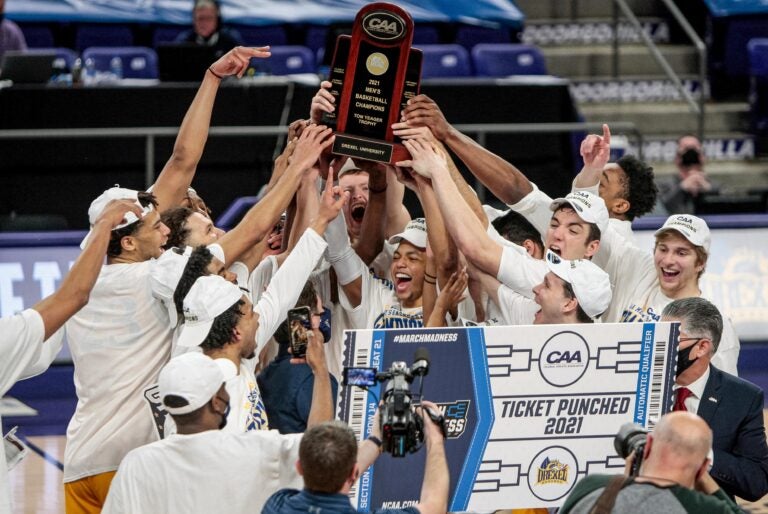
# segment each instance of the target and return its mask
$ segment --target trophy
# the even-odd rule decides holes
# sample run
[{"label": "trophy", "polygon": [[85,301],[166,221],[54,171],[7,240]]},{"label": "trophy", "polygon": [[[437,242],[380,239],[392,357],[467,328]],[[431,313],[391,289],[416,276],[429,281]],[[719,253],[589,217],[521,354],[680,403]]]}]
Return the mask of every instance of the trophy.
[{"label": "trophy", "polygon": [[358,12],[354,21],[352,35],[342,35],[338,37],[330,71],[331,93],[336,98],[336,112],[324,116],[323,123],[335,129],[336,137],[332,149],[332,153],[351,157],[386,163],[391,163],[411,158],[408,152],[393,135],[391,125],[399,120],[400,113],[409,98],[418,95],[421,71],[422,51],[411,48],[414,26],[412,18],[408,12],[393,4],[381,2],[367,5]]}]

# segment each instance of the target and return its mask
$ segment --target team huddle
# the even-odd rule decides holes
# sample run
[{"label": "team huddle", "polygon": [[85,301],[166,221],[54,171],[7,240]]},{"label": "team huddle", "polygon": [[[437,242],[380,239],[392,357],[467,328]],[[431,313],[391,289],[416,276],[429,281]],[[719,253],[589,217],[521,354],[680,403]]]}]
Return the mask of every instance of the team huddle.
[{"label": "team huddle", "polygon": [[[712,235],[704,220],[689,214],[673,214],[656,233],[653,248],[638,248],[633,244],[631,221],[653,209],[657,192],[651,168],[631,155],[609,163],[610,129],[586,137],[580,146],[583,167],[566,197],[552,199],[530,182],[522,171],[449,125],[436,103],[422,94],[411,99],[393,129],[412,157],[391,166],[332,155],[333,132],[321,124],[323,114],[335,111],[335,101],[325,81],[313,99],[308,119],[294,121],[261,199],[227,233],[214,225],[202,192],[190,187],[203,151],[220,77],[242,75],[251,57],[269,57],[268,48],[236,48],[211,65],[182,123],[172,155],[148,192],[110,187],[87,210],[92,229],[82,244],[85,252],[106,237],[107,264],[101,267],[86,304],[64,324],[74,363],[78,404],[67,430],[64,477],[67,512],[213,512],[253,512],[293,512],[309,482],[313,469],[300,434],[333,420],[343,353],[343,331],[353,329],[662,321],[676,317],[663,314],[672,302],[703,296],[698,283],[707,265]],[[404,512],[446,512],[448,488],[440,430],[426,429],[435,462],[418,506]],[[728,318],[722,315],[721,335],[707,350],[697,342],[688,346],[688,360],[706,354],[715,369],[736,376],[740,342]],[[358,446],[353,466],[326,493],[342,492],[378,455],[381,441],[374,437]],[[739,469],[740,450],[735,448],[727,457],[715,457],[712,475],[729,495],[753,495],[743,481],[722,479],[717,466]],[[504,211],[482,204],[452,159],[453,155],[509,209]],[[309,307],[304,356],[295,356],[290,343],[298,327],[287,320],[289,309]],[[402,202],[407,187],[417,196],[425,217],[413,218]],[[39,362],[52,358],[61,344],[60,330],[49,338]],[[755,460],[764,485],[768,480],[767,450]],[[269,496],[286,487],[293,491],[276,499]]]}]

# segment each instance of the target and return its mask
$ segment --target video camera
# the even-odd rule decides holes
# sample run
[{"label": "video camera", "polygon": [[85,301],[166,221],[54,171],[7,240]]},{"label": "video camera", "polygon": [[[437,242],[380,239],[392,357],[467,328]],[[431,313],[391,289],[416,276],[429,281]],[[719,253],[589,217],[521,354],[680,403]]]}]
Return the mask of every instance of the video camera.
[{"label": "video camera", "polygon": [[[380,411],[382,438],[382,450],[389,453],[394,457],[403,457],[408,453],[414,453],[420,448],[424,438],[424,422],[421,416],[414,411],[414,407],[419,406],[423,387],[423,377],[427,375],[429,370],[429,354],[425,348],[418,348],[414,354],[414,361],[410,369],[403,361],[395,361],[388,370],[379,372],[374,368],[345,367],[343,374],[343,386],[356,386],[366,389],[379,383],[387,381]],[[445,432],[443,415],[425,409],[432,420]],[[418,394],[415,399],[410,390],[410,385],[416,377],[420,377]]]},{"label": "video camera", "polygon": [[620,427],[619,431],[614,438],[614,447],[618,455],[625,459],[634,453],[634,458],[630,472],[630,476],[638,476],[642,464],[644,451],[647,439],[648,431],[639,425],[632,423],[626,423]]}]

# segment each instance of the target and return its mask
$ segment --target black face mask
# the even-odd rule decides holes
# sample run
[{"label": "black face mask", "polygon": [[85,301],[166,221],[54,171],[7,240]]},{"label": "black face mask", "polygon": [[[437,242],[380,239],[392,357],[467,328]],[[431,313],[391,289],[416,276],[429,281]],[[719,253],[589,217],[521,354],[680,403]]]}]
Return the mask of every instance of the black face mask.
[{"label": "black face mask", "polygon": [[682,350],[678,350],[677,363],[677,367],[676,376],[678,376],[694,364],[698,358],[694,359],[690,359],[690,354],[693,348],[697,345],[699,340],[698,339],[695,343]]},{"label": "black face mask", "polygon": [[681,154],[681,165],[686,166],[701,165],[701,156],[698,150],[694,148],[690,148]]}]

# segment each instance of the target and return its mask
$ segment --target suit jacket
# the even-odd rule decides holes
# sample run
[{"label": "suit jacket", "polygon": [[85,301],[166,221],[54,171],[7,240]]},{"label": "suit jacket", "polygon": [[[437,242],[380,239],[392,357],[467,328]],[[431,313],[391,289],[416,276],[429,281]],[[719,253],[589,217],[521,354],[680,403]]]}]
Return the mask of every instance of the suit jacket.
[{"label": "suit jacket", "polygon": [[731,496],[737,496],[750,501],[757,501],[768,492],[768,448],[763,418],[764,393],[758,386],[710,366],[710,375],[698,408],[698,415],[704,419],[713,431],[714,464],[710,473],[723,490]]}]

